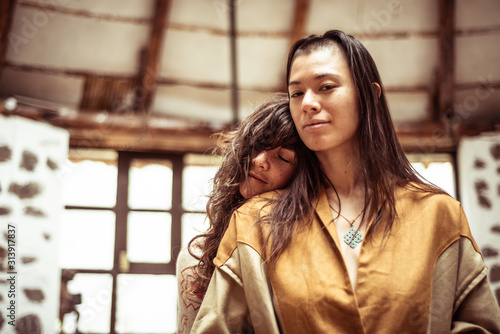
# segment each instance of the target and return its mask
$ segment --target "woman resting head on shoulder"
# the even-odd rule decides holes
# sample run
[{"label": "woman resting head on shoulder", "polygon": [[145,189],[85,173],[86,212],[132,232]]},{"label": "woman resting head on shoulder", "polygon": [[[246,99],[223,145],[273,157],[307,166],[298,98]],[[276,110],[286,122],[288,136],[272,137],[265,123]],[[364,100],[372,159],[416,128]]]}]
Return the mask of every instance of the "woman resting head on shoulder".
[{"label": "woman resting head on shoulder", "polygon": [[[291,196],[287,201],[274,201],[267,217],[261,218],[258,204],[243,205],[233,217],[214,261],[216,267],[191,333],[227,333],[244,332],[267,333],[500,333],[500,310],[491,290],[486,276],[487,270],[472,236],[462,206],[442,190],[422,180],[410,164],[397,138],[388,107],[381,79],[374,61],[366,48],[354,37],[337,30],[331,30],[322,35],[312,35],[296,42],[289,52],[286,75],[291,115],[301,140],[313,153],[318,162],[306,168],[308,178],[293,178],[287,189]],[[254,223],[264,221],[267,225]],[[304,210],[290,210],[299,207]]]},{"label": "woman resting head on shoulder", "polygon": [[289,110],[289,102],[287,94],[275,94],[270,100],[260,106],[240,123],[236,129],[227,133],[219,134],[218,154],[222,156],[222,163],[214,177],[212,190],[208,197],[207,214],[210,224],[208,231],[192,239],[187,249],[182,250],[177,263],[177,272],[179,283],[179,333],[189,331],[214,269],[213,260],[234,211],[252,197],[268,192],[286,188],[293,177],[308,177],[305,171],[313,155],[300,141]]},{"label": "woman resting head on shoulder", "polygon": [[313,155],[304,145],[299,138],[289,110],[287,94],[276,94],[271,100],[263,104],[241,122],[237,129],[221,137],[219,146],[223,159],[220,167],[213,178],[213,187],[207,202],[207,216],[210,222],[210,226],[208,232],[194,238],[191,242],[195,242],[200,238],[204,239],[203,255],[198,268],[199,277],[203,279],[205,288],[212,273],[214,266],[212,262],[215,256],[221,239],[228,226],[232,213],[250,198],[257,195],[289,186],[292,178],[302,179],[307,177],[307,168]]}]

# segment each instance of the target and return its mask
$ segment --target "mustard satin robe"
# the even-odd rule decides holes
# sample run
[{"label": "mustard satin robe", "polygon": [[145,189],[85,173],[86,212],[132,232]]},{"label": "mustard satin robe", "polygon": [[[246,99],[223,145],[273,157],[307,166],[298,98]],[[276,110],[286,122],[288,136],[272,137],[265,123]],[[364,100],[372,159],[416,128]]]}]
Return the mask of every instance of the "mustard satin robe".
[{"label": "mustard satin robe", "polygon": [[371,239],[364,238],[359,255],[356,290],[352,286],[340,249],[340,243],[324,189],[319,195],[314,220],[310,226],[295,233],[291,244],[278,260],[274,271],[268,272],[262,257],[262,241],[267,232],[267,225],[255,225],[255,217],[265,202],[260,199],[252,199],[234,213],[229,228],[224,237],[215,260],[216,268],[191,333],[372,333],[460,333],[472,331],[476,333],[500,333],[500,310],[487,281],[487,269],[471,234],[466,217],[459,202],[448,196],[401,189],[396,190],[396,207],[398,216],[389,238],[383,240],[383,228],[375,229]]}]

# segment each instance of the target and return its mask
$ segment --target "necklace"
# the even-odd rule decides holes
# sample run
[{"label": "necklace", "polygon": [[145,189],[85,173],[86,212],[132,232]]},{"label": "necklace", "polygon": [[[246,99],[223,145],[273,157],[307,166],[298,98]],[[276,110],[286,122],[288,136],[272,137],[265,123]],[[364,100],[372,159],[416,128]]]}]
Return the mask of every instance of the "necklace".
[{"label": "necklace", "polygon": [[338,214],[343,218],[349,223],[351,227],[345,235],[344,233],[344,242],[352,248],[354,249],[356,246],[362,242],[362,234],[353,226],[355,221],[357,220],[364,211],[364,209],[351,221],[341,214],[330,205],[329,205],[332,210]]}]

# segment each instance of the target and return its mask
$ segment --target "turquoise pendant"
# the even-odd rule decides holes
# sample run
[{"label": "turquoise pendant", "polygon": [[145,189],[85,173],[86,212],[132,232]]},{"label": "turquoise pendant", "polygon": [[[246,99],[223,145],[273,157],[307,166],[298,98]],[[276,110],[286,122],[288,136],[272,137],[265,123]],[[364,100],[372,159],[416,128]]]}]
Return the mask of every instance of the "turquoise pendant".
[{"label": "turquoise pendant", "polygon": [[351,227],[348,232],[344,235],[344,242],[352,248],[354,249],[358,244],[362,242],[362,234],[359,232],[353,227]]}]

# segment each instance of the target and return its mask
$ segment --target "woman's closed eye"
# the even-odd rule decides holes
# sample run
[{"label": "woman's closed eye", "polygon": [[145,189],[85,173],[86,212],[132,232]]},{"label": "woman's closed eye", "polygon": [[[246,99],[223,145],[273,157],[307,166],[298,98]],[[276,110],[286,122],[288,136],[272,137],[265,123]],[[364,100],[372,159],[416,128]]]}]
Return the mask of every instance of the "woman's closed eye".
[{"label": "woman's closed eye", "polygon": [[285,159],[283,156],[279,155],[277,156],[283,161],[287,163],[290,163],[290,160]]},{"label": "woman's closed eye", "polygon": [[295,151],[288,148],[280,148],[277,152],[277,157],[282,161],[288,164],[294,164],[295,162]]}]

